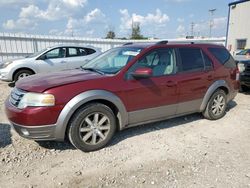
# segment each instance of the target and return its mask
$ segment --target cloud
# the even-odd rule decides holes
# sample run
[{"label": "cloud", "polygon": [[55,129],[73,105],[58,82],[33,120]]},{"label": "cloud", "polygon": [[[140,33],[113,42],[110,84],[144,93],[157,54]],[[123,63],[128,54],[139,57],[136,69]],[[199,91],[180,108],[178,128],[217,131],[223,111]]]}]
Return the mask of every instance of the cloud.
[{"label": "cloud", "polygon": [[[106,16],[100,9],[95,9],[87,13],[83,18],[77,19],[70,17],[67,22],[65,32],[64,30],[65,35],[71,35],[73,34],[74,36],[81,35],[85,35],[89,37],[92,37],[95,33],[97,30],[102,31],[108,26]],[[95,30],[92,29],[95,28]]]},{"label": "cloud", "polygon": [[72,7],[80,7],[78,6],[83,7],[87,4],[87,0],[63,0],[64,4],[68,5]]},{"label": "cloud", "polygon": [[24,29],[26,30],[30,29],[34,29],[36,25],[36,22],[33,21],[25,18],[20,18],[16,20],[16,21],[12,19],[8,20],[7,21],[3,23],[3,28],[9,30],[20,30]]},{"label": "cloud", "polygon": [[105,14],[103,14],[101,10],[97,8],[93,10],[87,14],[84,18],[84,22],[87,23],[92,23],[96,22],[94,23],[98,23],[102,22],[101,23],[105,22],[105,18],[106,18]]},{"label": "cloud", "polygon": [[50,0],[48,5],[46,9],[41,9],[37,6],[32,4],[25,7],[21,8],[21,13],[20,11],[19,17],[26,18],[32,18],[48,20],[50,21],[57,20],[74,15],[75,12],[76,14],[76,11],[85,6],[87,2],[87,0]]},{"label": "cloud", "polygon": [[184,34],[185,32],[185,27],[183,25],[179,25],[176,30],[176,32],[180,34]]},{"label": "cloud", "polygon": [[0,7],[3,6],[17,6],[27,4],[33,3],[35,1],[33,0],[1,0],[0,3]]},{"label": "cloud", "polygon": [[139,23],[142,26],[140,27],[145,27],[149,25],[152,31],[152,28],[156,29],[160,27],[164,27],[166,24],[170,19],[168,15],[164,13],[162,13],[160,9],[156,9],[155,13],[149,13],[146,15],[145,16],[134,13],[130,15],[127,9],[121,9],[120,11],[121,17],[120,21],[121,21],[120,27],[120,31],[121,33],[125,33],[129,30],[131,29],[132,23],[133,22]]}]

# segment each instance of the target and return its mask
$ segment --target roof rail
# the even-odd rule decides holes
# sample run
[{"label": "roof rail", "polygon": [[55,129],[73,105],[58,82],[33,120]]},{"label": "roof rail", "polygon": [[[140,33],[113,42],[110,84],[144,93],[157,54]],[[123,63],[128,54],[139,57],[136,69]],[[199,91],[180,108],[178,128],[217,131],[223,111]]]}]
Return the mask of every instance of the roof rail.
[{"label": "roof rail", "polygon": [[123,46],[130,45],[134,44],[132,43],[134,42],[129,42],[124,44],[123,45]]},{"label": "roof rail", "polygon": [[160,41],[155,44],[157,45],[161,45],[168,44],[169,41],[167,40],[162,40],[164,41]]}]

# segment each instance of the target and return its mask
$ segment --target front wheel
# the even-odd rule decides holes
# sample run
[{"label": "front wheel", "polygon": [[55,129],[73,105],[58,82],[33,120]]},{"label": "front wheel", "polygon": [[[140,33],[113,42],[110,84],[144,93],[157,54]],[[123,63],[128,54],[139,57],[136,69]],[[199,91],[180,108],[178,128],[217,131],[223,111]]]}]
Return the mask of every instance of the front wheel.
[{"label": "front wheel", "polygon": [[114,115],[111,109],[105,105],[98,103],[94,103],[83,107],[76,112],[73,116],[69,124],[68,137],[70,141],[76,148],[86,152],[94,151],[102,148],[110,141],[114,134],[116,129],[116,120]]},{"label": "front wheel", "polygon": [[17,72],[14,76],[14,82],[17,82],[19,80],[29,76],[33,74],[33,72],[29,70],[21,70]]},{"label": "front wheel", "polygon": [[226,113],[227,102],[227,98],[226,94],[223,90],[219,89],[214,93],[208,102],[207,106],[204,112],[203,111],[203,116],[208,119],[212,120],[216,120],[222,118]]}]

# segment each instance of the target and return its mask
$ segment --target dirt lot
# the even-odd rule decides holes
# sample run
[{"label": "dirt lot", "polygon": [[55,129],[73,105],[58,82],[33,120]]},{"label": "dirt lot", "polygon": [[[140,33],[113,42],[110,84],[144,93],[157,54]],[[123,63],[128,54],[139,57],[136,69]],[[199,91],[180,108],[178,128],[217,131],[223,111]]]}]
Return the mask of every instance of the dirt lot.
[{"label": "dirt lot", "polygon": [[199,187],[250,187],[250,93],[238,94],[234,102],[231,102],[228,112],[224,118],[217,121],[208,121],[198,114],[191,115],[162,122],[129,129],[121,132],[117,134],[110,145],[102,150],[90,153],[84,153],[74,149],[71,145],[66,143],[46,142],[41,144],[19,137],[11,128],[4,114],[3,107],[4,101],[11,89],[4,83],[0,82],[0,104],[1,108],[0,115],[0,187]]}]

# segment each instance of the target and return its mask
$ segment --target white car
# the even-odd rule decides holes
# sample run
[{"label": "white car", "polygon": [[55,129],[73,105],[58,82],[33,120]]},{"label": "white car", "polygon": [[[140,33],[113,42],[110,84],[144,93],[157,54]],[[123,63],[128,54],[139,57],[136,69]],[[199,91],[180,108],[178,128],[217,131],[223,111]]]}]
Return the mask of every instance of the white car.
[{"label": "white car", "polygon": [[235,60],[238,61],[250,60],[250,49],[244,49],[246,50],[242,50],[236,53],[236,55],[234,57]]},{"label": "white car", "polygon": [[79,68],[90,60],[101,54],[100,49],[93,47],[88,46],[84,47],[85,46],[65,45],[60,45],[56,46],[50,47],[26,57],[26,58],[15,60],[9,60],[4,62],[0,64],[0,80],[10,82],[15,82],[20,79],[36,73],[46,73],[54,71],[59,71],[63,70]]}]

